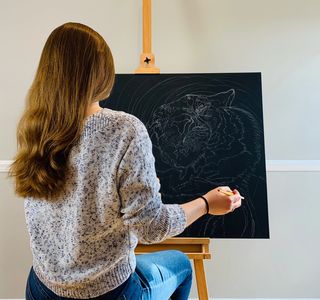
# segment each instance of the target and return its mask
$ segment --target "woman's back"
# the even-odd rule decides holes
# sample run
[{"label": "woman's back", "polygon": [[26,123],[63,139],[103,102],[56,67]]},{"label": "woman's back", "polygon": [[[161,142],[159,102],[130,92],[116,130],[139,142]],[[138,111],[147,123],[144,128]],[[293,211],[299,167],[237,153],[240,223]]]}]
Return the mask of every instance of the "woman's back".
[{"label": "woman's back", "polygon": [[[134,249],[139,239],[147,243],[159,241],[167,237],[178,234],[185,229],[185,221],[183,211],[179,205],[163,205],[159,193],[159,184],[156,179],[150,139],[143,124],[135,117],[128,114],[107,109],[104,109],[86,118],[83,132],[77,145],[73,147],[70,153],[65,187],[58,195],[56,201],[47,201],[28,197],[25,201],[26,219],[30,236],[34,270],[43,283],[57,294],[64,297],[81,298],[91,298],[102,294],[118,286],[128,278],[135,269]],[[172,223],[173,215],[177,216]]]}]

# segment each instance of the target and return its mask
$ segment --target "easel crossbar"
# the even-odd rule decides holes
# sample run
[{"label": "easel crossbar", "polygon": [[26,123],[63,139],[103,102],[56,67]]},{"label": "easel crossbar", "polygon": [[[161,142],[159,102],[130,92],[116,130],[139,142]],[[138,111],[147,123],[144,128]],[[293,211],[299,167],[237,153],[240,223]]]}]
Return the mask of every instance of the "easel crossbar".
[{"label": "easel crossbar", "polygon": [[159,251],[169,250],[178,250],[184,252],[191,259],[211,259],[211,254],[209,251],[209,247],[210,239],[202,238],[171,238],[157,244],[138,244],[135,250],[136,254],[142,254]]}]

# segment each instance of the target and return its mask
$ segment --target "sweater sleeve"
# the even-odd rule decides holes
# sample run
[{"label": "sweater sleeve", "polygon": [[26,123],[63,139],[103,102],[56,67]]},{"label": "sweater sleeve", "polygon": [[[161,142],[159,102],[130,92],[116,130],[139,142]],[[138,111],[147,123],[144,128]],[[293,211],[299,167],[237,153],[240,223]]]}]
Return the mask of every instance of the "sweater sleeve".
[{"label": "sweater sleeve", "polygon": [[119,165],[118,174],[117,173],[119,195],[121,200],[121,211],[124,224],[129,226],[131,231],[135,234],[141,243],[149,244],[160,242],[170,237],[180,234],[186,228],[186,217],[184,211],[180,205],[176,204],[163,204],[161,198],[159,181],[158,181],[155,168],[155,160],[152,151],[152,144],[148,134],[147,130],[141,121],[135,120],[134,132],[134,136],[131,140],[127,149]]}]

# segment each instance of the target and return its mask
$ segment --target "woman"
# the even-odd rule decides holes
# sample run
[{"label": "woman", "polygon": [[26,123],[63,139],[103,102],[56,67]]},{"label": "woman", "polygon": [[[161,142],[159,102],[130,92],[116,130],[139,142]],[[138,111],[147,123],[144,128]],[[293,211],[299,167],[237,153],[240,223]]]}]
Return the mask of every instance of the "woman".
[{"label": "woman", "polygon": [[[98,101],[109,97],[114,81],[114,68],[112,55],[104,39],[92,29],[79,23],[67,23],[53,30],[45,44],[34,80],[27,96],[26,108],[18,125],[17,135],[18,151],[9,173],[15,178],[15,192],[25,200],[25,213],[33,258],[33,262],[27,282],[26,299],[91,299],[188,299],[192,278],[190,262],[181,251],[165,251],[135,257],[134,250],[139,239],[142,243],[155,243],[181,233],[189,225],[206,213],[218,215],[229,213],[242,204],[239,193],[234,189],[234,196],[227,196],[214,189],[202,197],[181,205],[176,204],[168,205],[163,204],[159,193],[160,185],[156,175],[151,142],[145,127],[136,117],[126,113],[100,108]],[[227,186],[219,188],[229,190]]]}]

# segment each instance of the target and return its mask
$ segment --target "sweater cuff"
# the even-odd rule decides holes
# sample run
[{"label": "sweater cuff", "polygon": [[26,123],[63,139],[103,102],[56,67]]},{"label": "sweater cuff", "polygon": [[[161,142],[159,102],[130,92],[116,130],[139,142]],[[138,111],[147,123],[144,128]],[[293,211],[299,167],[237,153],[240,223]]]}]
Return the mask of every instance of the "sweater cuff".
[{"label": "sweater cuff", "polygon": [[185,213],[182,207],[178,204],[166,204],[167,210],[170,216],[170,236],[175,236],[183,232],[186,227],[187,222]]}]

